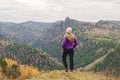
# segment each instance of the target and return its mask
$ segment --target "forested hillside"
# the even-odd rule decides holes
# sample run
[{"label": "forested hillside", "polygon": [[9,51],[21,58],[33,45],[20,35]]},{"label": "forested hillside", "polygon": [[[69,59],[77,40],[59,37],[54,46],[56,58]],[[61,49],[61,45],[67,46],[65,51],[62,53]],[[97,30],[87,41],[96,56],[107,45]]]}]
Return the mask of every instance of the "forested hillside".
[{"label": "forested hillside", "polygon": [[115,75],[119,76],[120,74],[120,44],[116,46],[113,52],[110,53],[104,60],[104,61],[98,63],[92,68],[94,71],[98,71],[110,73],[114,75]]},{"label": "forested hillside", "polygon": [[10,42],[4,39],[1,39],[0,42],[0,57],[2,58],[6,58],[11,59],[18,62],[19,64],[30,65],[36,67],[40,70],[56,69],[56,68],[61,66],[61,64],[58,60],[53,58],[48,54],[44,52],[41,50],[33,48],[33,47],[18,43]]}]

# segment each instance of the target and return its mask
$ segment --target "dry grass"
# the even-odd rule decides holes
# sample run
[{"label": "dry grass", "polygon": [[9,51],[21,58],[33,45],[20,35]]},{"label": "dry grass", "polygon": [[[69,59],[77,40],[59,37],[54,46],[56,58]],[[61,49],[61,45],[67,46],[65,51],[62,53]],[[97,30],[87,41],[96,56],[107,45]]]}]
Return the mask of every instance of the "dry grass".
[{"label": "dry grass", "polygon": [[98,73],[88,72],[82,72],[78,71],[70,72],[66,72],[62,70],[61,71],[57,70],[53,70],[55,71],[46,71],[48,72],[43,71],[38,74],[40,75],[35,76],[31,79],[25,79],[28,80],[118,80],[118,79],[112,76],[106,76],[102,74]]}]

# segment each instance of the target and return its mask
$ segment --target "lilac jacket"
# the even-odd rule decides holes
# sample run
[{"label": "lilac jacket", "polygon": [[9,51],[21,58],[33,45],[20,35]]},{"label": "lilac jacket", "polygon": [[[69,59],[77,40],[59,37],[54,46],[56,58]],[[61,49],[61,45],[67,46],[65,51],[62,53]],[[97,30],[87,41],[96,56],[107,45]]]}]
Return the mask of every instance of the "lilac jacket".
[{"label": "lilac jacket", "polygon": [[62,44],[62,48],[65,49],[72,49],[76,47],[78,43],[77,38],[75,37],[73,42],[68,41],[67,37],[64,37]]}]

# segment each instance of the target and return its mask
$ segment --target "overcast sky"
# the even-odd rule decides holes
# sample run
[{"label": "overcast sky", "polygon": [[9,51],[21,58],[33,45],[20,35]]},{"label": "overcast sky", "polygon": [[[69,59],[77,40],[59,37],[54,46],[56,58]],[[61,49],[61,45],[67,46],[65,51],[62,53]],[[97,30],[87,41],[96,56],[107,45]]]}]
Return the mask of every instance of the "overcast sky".
[{"label": "overcast sky", "polygon": [[90,21],[107,20],[120,20],[120,0],[0,0],[0,21],[21,22],[29,20],[44,22],[50,22],[60,20],[64,20],[68,15],[71,18],[76,19],[82,21]]}]

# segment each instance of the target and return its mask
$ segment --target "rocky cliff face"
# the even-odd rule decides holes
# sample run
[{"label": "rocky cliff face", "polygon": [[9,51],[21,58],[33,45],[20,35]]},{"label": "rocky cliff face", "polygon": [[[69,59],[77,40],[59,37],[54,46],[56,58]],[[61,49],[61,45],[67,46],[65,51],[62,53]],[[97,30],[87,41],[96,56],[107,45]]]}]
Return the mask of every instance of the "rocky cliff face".
[{"label": "rocky cliff face", "polygon": [[71,19],[68,17],[64,20],[66,21],[58,21],[54,23],[52,28],[46,30],[42,35],[41,40],[45,43],[47,44],[53,40],[57,37],[63,35],[67,27],[69,27],[71,23]]}]

